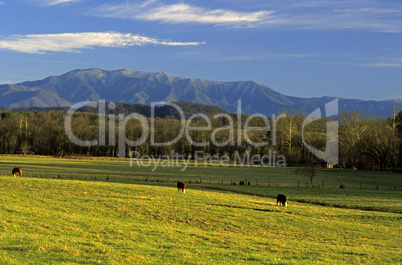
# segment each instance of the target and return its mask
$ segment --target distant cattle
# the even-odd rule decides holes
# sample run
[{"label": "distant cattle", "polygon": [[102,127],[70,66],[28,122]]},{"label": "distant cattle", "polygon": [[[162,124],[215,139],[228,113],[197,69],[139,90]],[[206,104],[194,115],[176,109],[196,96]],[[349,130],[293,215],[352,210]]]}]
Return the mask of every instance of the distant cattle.
[{"label": "distant cattle", "polygon": [[282,194],[278,194],[277,197],[277,206],[279,202],[281,205],[286,207],[287,205],[287,200],[286,196]]},{"label": "distant cattle", "polygon": [[22,168],[20,167],[16,167],[12,169],[12,176],[15,177],[18,172],[19,176],[22,176]]},{"label": "distant cattle", "polygon": [[184,194],[186,191],[186,184],[183,182],[179,181],[177,184],[178,191],[179,191],[181,190]]}]

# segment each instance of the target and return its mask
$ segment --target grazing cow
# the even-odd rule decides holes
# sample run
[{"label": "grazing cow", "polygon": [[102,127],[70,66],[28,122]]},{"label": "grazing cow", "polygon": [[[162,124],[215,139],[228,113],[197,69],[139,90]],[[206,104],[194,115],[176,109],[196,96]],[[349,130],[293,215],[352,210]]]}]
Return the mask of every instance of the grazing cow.
[{"label": "grazing cow", "polygon": [[21,175],[22,177],[22,168],[20,167],[16,167],[12,169],[12,176],[15,177],[18,172],[20,177]]},{"label": "grazing cow", "polygon": [[281,205],[286,207],[287,205],[287,200],[286,196],[282,194],[278,194],[277,197],[277,204],[278,206],[278,203],[283,204]]},{"label": "grazing cow", "polygon": [[186,191],[186,184],[183,182],[179,181],[177,184],[178,191],[182,190],[183,193],[187,192]]}]

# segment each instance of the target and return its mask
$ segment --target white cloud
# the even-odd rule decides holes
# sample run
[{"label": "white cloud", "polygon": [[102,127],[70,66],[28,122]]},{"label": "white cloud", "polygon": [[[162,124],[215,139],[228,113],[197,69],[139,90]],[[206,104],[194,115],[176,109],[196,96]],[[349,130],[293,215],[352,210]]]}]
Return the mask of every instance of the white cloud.
[{"label": "white cloud", "polygon": [[207,10],[203,8],[191,6],[186,4],[173,4],[175,5],[162,6],[137,15],[137,18],[152,21],[159,21],[171,23],[191,23],[216,24],[239,23],[254,23],[262,20],[272,12],[265,11],[251,12],[250,13],[219,9],[211,10]]},{"label": "white cloud", "polygon": [[271,15],[275,12],[263,10],[254,12],[239,12],[231,10],[219,9],[208,9],[187,4],[181,3],[168,5],[164,4],[160,4],[155,0],[150,0],[140,4],[129,2],[117,4],[105,4],[93,10],[93,14],[97,16],[129,19],[161,22],[170,23],[194,23],[220,25],[240,25],[251,26],[262,21],[268,20],[270,15]]},{"label": "white cloud", "polygon": [[47,52],[80,52],[81,49],[85,49],[97,47],[121,47],[150,45],[183,46],[192,46],[204,44],[206,42],[178,42],[161,40],[149,37],[127,33],[111,32],[85,32],[83,33],[72,33],[48,34],[14,35],[5,39],[0,39],[0,49],[10,50],[19,52],[35,54],[43,54]]}]

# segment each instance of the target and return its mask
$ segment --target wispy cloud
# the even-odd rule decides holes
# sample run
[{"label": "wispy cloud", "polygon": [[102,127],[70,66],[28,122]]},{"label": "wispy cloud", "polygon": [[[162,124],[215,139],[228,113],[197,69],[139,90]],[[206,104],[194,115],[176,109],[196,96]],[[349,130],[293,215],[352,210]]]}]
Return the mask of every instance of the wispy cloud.
[{"label": "wispy cloud", "polygon": [[390,5],[383,1],[371,0],[353,0],[345,1],[341,0],[327,1],[318,0],[316,1],[305,0],[295,1],[274,1],[269,7],[276,11],[276,15],[280,20],[282,24],[265,24],[271,26],[281,26],[296,29],[334,30],[359,30],[377,32],[402,33],[402,4],[394,4]]},{"label": "wispy cloud", "polygon": [[64,3],[77,2],[80,0],[48,0],[46,1],[48,5],[56,5]]},{"label": "wispy cloud", "polygon": [[398,68],[402,67],[402,57],[399,56],[394,53],[390,53],[389,55],[385,56],[386,55],[380,56],[375,56],[372,58],[367,58],[366,56],[365,60],[360,63],[354,65],[356,65],[361,67],[382,68]]},{"label": "wispy cloud", "polygon": [[161,40],[155,38],[127,33],[111,32],[85,32],[83,33],[72,33],[48,34],[14,35],[5,39],[0,39],[0,49],[10,50],[19,52],[35,54],[43,54],[47,52],[80,52],[81,49],[85,49],[97,47],[126,47],[133,46],[154,45],[177,46],[193,46],[205,44],[205,42],[180,42]]},{"label": "wispy cloud", "polygon": [[174,4],[167,4],[159,0],[149,0],[141,3],[130,1],[114,4],[104,4],[90,11],[91,15],[106,17],[159,22],[164,23],[192,23],[218,25],[237,27],[254,27],[279,29],[338,30],[363,30],[368,31],[402,33],[402,4],[389,5],[373,0],[354,0],[346,1],[342,0],[326,1],[320,1],[302,0],[298,1],[278,0],[267,1],[263,7],[253,12],[237,11],[229,9],[211,9],[184,3]]},{"label": "wispy cloud", "polygon": [[250,55],[228,56],[216,56],[208,58],[211,60],[224,62],[231,61],[251,61],[262,60],[281,59],[292,59],[307,58],[315,56],[311,54],[301,54],[293,53],[295,54],[287,53],[257,53],[259,54]]},{"label": "wispy cloud", "polygon": [[370,67],[382,68],[397,67],[402,67],[402,63],[392,63],[382,62],[378,62],[376,63],[371,63],[359,64],[359,66]]},{"label": "wispy cloud", "polygon": [[189,58],[202,61],[219,62],[238,62],[259,61],[263,61],[280,59],[289,60],[305,60],[313,58],[318,58],[321,56],[317,54],[307,53],[278,53],[258,51],[252,51],[234,55],[228,54],[226,51],[222,50],[218,52],[210,52],[203,50],[194,50],[190,51],[187,50],[169,55],[172,57],[181,58]]},{"label": "wispy cloud", "polygon": [[53,6],[61,4],[76,2],[82,1],[80,0],[31,0],[33,1],[37,4],[40,5],[49,6]]},{"label": "wispy cloud", "polygon": [[219,9],[209,9],[182,3],[176,4],[164,4],[154,0],[150,0],[139,4],[132,2],[128,2],[117,4],[106,4],[98,7],[91,12],[95,16],[140,20],[169,23],[194,23],[218,25],[238,25],[251,26],[256,23],[267,20],[275,12],[264,10],[253,12],[240,12],[231,10]]}]

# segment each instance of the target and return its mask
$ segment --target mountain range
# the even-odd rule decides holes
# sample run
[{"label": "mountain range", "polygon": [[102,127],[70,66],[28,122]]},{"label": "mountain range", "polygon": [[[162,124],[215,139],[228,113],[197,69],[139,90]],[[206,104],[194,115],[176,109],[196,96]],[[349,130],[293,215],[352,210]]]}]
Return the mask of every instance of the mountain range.
[{"label": "mountain range", "polygon": [[[12,84],[0,85],[0,106],[7,108],[33,107],[50,107],[71,106],[82,101],[96,101],[100,100],[129,103],[144,104],[149,105],[153,102],[168,102],[183,101],[207,104],[216,106],[233,113],[237,112],[238,102],[241,98],[241,112],[249,114],[257,114],[272,115],[284,110],[308,113],[337,98],[334,97],[301,98],[283,95],[267,86],[251,81],[223,82],[189,78],[182,78],[173,76],[164,72],[152,73],[140,71],[133,71],[125,69],[112,71],[95,68],[80,70],[76,70],[57,76],[51,76],[41,80]],[[355,110],[375,116],[385,116],[391,113],[395,103],[402,107],[402,100],[368,101],[353,99],[339,98],[339,113]]]}]

